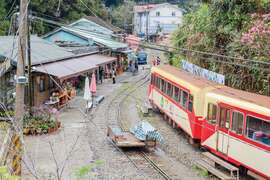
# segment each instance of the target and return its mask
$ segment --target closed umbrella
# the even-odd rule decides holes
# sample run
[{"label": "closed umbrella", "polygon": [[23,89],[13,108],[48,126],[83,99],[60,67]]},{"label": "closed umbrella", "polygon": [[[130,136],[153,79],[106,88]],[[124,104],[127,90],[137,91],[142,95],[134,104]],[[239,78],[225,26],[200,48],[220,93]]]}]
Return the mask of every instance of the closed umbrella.
[{"label": "closed umbrella", "polygon": [[107,64],[105,67],[105,72],[107,76],[108,79],[109,76],[109,72],[110,74],[109,69]]},{"label": "closed umbrella", "polygon": [[92,73],[92,75],[90,87],[90,92],[93,94],[97,93],[96,92],[96,87],[97,89],[96,84],[96,80],[95,73]]},{"label": "closed umbrella", "polygon": [[95,73],[92,73],[92,75],[90,87],[90,91],[92,94],[92,104],[95,105],[94,102],[93,97],[94,99],[94,95],[96,94],[97,89],[96,84],[96,80]]},{"label": "closed umbrella", "polygon": [[88,103],[91,99],[91,94],[89,84],[89,78],[87,77],[86,76],[85,81],[84,96],[84,98],[87,102],[86,108],[88,109]]}]

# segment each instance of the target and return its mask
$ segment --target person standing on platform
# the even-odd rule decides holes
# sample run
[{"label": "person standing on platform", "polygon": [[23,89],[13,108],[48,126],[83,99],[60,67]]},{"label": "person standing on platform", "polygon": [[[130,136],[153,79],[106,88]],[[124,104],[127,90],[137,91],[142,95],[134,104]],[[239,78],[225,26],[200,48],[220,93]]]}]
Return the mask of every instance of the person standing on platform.
[{"label": "person standing on platform", "polygon": [[156,59],[154,57],[152,60],[152,65],[155,66],[156,66]]},{"label": "person standing on platform", "polygon": [[112,71],[112,76],[113,84],[117,83],[116,82],[116,73],[114,67]]},{"label": "person standing on platform", "polygon": [[160,65],[161,59],[160,60],[159,55],[156,60],[156,65]]},{"label": "person standing on platform", "polygon": [[103,83],[104,71],[103,67],[101,67],[99,73],[101,84]]}]

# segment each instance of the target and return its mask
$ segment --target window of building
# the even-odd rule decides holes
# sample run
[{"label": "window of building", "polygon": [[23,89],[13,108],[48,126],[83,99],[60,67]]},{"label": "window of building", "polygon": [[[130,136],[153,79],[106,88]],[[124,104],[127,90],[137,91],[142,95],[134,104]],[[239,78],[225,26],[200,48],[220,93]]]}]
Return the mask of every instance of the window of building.
[{"label": "window of building", "polygon": [[270,124],[269,120],[268,122],[262,119],[250,116],[247,116],[247,122],[246,126],[247,130],[246,133],[249,138],[253,140],[264,144],[270,146]]},{"label": "window of building", "polygon": [[160,16],[160,12],[158,12],[160,11],[156,12],[156,16]]},{"label": "window of building", "polygon": [[172,12],[172,16],[175,16],[175,12]]},{"label": "window of building", "polygon": [[216,124],[217,120],[217,106],[211,103],[208,103],[207,116],[207,121],[212,124]]},{"label": "window of building", "polygon": [[45,78],[44,77],[40,77],[39,86],[39,91],[41,92],[45,91]]},{"label": "window of building", "polygon": [[232,115],[232,126],[231,130],[237,134],[242,134],[243,132],[243,125],[244,117],[242,113],[238,112],[236,112],[234,111]]},{"label": "window of building", "polygon": [[178,87],[174,87],[174,92],[173,99],[178,102],[179,100],[179,88]]},{"label": "window of building", "polygon": [[190,94],[189,98],[188,109],[191,113],[193,110],[193,95]]},{"label": "window of building", "polygon": [[55,84],[52,78],[49,78],[49,88],[51,89],[55,87]]}]

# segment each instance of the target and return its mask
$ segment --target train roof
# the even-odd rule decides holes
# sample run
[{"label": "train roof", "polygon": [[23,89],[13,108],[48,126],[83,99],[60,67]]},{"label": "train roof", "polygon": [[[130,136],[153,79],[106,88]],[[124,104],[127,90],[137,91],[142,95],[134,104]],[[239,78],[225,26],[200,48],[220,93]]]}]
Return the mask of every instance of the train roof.
[{"label": "train roof", "polygon": [[216,94],[217,94],[235,99],[258,105],[259,106],[265,107],[269,109],[270,109],[270,97],[253,93],[240,90],[225,86],[224,86],[217,88],[211,91],[212,92]]},{"label": "train roof", "polygon": [[167,78],[171,77],[175,77],[177,80],[184,81],[190,84],[190,86],[192,86],[201,89],[201,88],[210,87],[214,87],[219,85],[215,83],[207,80],[201,77],[193,75],[193,74],[180,69],[170,65],[160,65],[158,66],[153,68],[152,71],[155,72],[159,73],[160,75],[165,77]]},{"label": "train roof", "polygon": [[236,89],[226,86],[215,83],[180,69],[169,65],[160,65],[152,69],[152,72],[155,72],[166,78],[170,79],[173,81],[180,82],[189,89],[195,89],[199,93],[200,90],[207,88],[207,93],[209,97],[215,98],[223,102],[239,107],[243,107],[255,112],[259,111],[263,114],[270,116],[270,97],[253,93],[240,90]]}]

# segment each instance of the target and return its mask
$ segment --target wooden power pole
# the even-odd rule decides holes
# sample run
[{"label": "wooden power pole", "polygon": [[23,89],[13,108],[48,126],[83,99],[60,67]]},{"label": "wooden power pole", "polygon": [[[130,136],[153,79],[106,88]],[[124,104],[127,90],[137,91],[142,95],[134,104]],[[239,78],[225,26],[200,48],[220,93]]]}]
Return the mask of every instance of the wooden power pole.
[{"label": "wooden power pole", "polygon": [[19,23],[18,52],[17,65],[17,69],[16,78],[17,76],[16,85],[16,89],[15,112],[15,118],[13,126],[14,133],[13,134],[12,143],[13,157],[12,166],[13,174],[16,175],[20,176],[21,174],[21,167],[22,157],[23,151],[22,153],[23,124],[23,119],[25,108],[24,104],[25,98],[24,100],[25,92],[25,85],[23,82],[22,84],[17,82],[18,78],[23,77],[25,77],[25,64],[27,48],[27,35],[28,31],[27,20],[28,15],[27,11],[28,7],[28,3],[27,0],[20,0],[20,8]]}]

